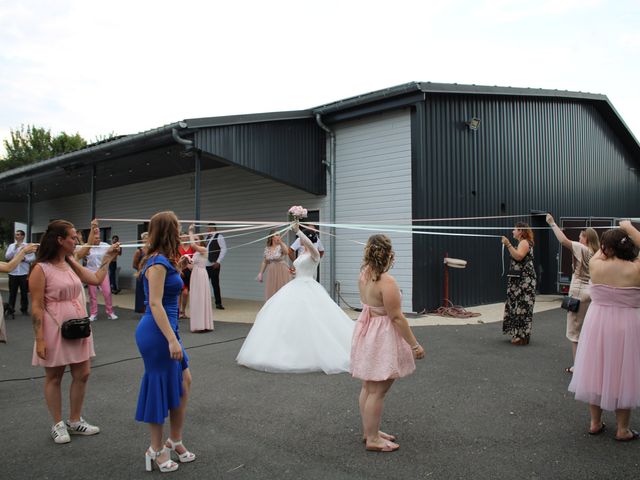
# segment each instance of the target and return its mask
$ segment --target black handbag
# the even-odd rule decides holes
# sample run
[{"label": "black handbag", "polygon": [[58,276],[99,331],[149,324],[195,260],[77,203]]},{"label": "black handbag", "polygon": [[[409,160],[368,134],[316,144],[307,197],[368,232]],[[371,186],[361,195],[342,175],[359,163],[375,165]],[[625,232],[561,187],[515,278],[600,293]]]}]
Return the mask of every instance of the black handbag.
[{"label": "black handbag", "polygon": [[510,269],[507,274],[507,277],[516,278],[521,278],[522,276],[522,271],[520,270]]},{"label": "black handbag", "polygon": [[88,317],[76,319],[71,319],[64,322],[60,325],[61,333],[62,337],[66,339],[79,339],[89,337],[91,333],[90,321]]},{"label": "black handbag", "polygon": [[570,312],[576,312],[579,310],[580,304],[580,299],[569,295],[565,297],[564,297],[562,301],[561,308],[566,310]]}]

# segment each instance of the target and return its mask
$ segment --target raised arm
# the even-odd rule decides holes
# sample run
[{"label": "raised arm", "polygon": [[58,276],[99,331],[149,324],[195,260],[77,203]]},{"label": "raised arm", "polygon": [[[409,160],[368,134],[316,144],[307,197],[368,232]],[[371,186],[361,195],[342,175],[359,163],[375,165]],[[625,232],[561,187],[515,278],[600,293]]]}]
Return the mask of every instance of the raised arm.
[{"label": "raised arm", "polygon": [[317,249],[314,245],[300,229],[298,223],[294,223],[293,227],[292,227],[296,234],[300,240],[301,244],[309,251],[312,257],[316,261],[320,261],[320,255]]},{"label": "raised arm", "polygon": [[101,264],[97,271],[94,272],[81,265],[75,256],[71,256],[67,257],[67,261],[76,274],[82,282],[92,285],[100,285],[107,274],[108,270],[108,266],[111,261],[117,254],[117,250],[119,247],[119,243],[117,243],[112,245],[104,256]]},{"label": "raised arm", "polygon": [[190,225],[188,230],[191,247],[196,251],[202,254],[206,254],[209,252],[208,251],[207,247],[198,244],[198,240],[195,237],[195,227],[192,223],[192,225]]},{"label": "raised arm", "polygon": [[14,254],[11,259],[7,262],[0,262],[0,272],[7,273],[13,271],[23,260],[27,254],[31,254],[37,250],[37,245],[33,244],[27,244],[27,245]]},{"label": "raised arm", "polygon": [[632,224],[629,220],[622,220],[619,224],[621,229],[627,233],[632,240],[636,246],[640,247],[640,232]]},{"label": "raised arm", "polygon": [[546,216],[546,220],[549,226],[551,227],[554,234],[561,244],[563,246],[567,248],[572,249],[572,241],[566,237],[566,236],[562,231],[556,224],[552,215],[548,213]]},{"label": "raised arm", "polygon": [[99,236],[99,230],[98,221],[94,218],[91,223],[90,230],[86,243],[76,250],[74,254],[75,258],[79,260],[86,257],[89,254],[95,240],[96,236]]},{"label": "raised arm", "polygon": [[525,240],[520,241],[517,248],[512,245],[509,239],[508,240],[505,236],[501,237],[502,244],[506,246],[510,256],[517,261],[521,260],[526,256],[530,249],[529,243]]}]

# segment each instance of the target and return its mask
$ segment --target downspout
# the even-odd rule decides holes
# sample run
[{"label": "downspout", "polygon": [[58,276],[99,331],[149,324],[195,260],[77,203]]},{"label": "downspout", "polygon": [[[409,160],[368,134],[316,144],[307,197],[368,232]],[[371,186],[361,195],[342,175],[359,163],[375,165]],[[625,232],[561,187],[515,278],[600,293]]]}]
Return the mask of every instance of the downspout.
[{"label": "downspout", "polygon": [[[336,140],[335,133],[322,122],[321,116],[318,112],[315,116],[318,126],[328,133],[330,138],[329,157],[325,163],[328,167],[330,177],[329,208],[329,223],[336,224],[336,176],[335,172],[336,152]],[[336,246],[335,227],[331,227],[330,230],[330,270],[329,274],[330,280],[330,294],[334,301],[339,304],[339,299],[337,298],[336,265]]]},{"label": "downspout", "polygon": [[[195,151],[194,154],[194,209],[194,220],[200,220],[200,200],[201,178],[201,159],[199,151]],[[175,142],[185,147],[185,151],[189,151],[193,149],[193,141],[191,140],[180,137],[176,128],[172,128],[172,137]],[[178,125],[182,128],[186,128],[187,124],[181,121]]]}]

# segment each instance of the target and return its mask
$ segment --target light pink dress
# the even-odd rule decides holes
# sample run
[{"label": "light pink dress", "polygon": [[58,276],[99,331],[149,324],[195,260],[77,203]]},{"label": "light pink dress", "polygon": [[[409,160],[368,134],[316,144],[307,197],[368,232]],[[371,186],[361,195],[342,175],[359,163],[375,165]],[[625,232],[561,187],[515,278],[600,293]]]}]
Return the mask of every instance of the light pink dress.
[{"label": "light pink dress", "polygon": [[[4,308],[0,310],[0,342],[6,343],[7,341],[6,333],[6,329],[4,317]],[[0,294],[0,303],[2,300],[2,298]]]},{"label": "light pink dress", "polygon": [[277,245],[274,247],[265,247],[264,254],[264,258],[267,263],[265,271],[266,276],[265,287],[265,301],[270,299],[281,288],[291,280],[291,275],[286,260],[287,256],[282,250],[281,245]]},{"label": "light pink dress", "polygon": [[196,252],[193,256],[193,268],[191,274],[189,303],[190,301],[190,329],[192,332],[199,331],[210,331],[214,329],[211,291],[209,278],[206,270],[207,260],[206,255]]},{"label": "light pink dress", "polygon": [[58,266],[48,263],[38,263],[44,272],[45,279],[43,331],[46,347],[46,361],[37,356],[35,341],[33,350],[32,365],[36,366],[53,367],[81,363],[95,356],[92,333],[88,338],[68,340],[61,337],[60,326],[65,320],[87,317],[86,305],[83,301],[82,285],[80,280],[67,263]]},{"label": "light pink dress", "polygon": [[572,380],[568,389],[575,393],[575,399],[599,406],[604,410],[629,409],[640,406],[640,287],[620,288],[595,283],[590,287],[591,300],[580,335]]},{"label": "light pink dress", "polygon": [[414,372],[415,368],[415,363],[412,351],[409,345],[397,331],[383,307],[372,307],[363,303],[363,309],[357,321],[352,338],[351,357],[351,373],[353,377],[370,381],[381,381],[404,377]]}]

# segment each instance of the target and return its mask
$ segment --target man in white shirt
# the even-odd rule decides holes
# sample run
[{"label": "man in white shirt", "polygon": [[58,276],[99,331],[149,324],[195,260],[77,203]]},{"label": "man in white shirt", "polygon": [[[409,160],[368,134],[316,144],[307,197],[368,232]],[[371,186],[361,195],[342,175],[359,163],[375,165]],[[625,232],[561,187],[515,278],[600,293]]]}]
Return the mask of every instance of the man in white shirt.
[{"label": "man in white shirt", "polygon": [[211,224],[208,228],[209,235],[207,244],[208,256],[208,262],[207,271],[213,288],[216,307],[217,309],[224,310],[224,306],[222,305],[219,275],[220,277],[221,263],[226,255],[227,249],[226,242],[222,234],[218,232],[215,224]]},{"label": "man in white shirt", "polygon": [[[9,302],[8,300],[9,309],[7,313],[13,314],[15,310],[15,306],[18,290],[20,290],[21,304],[21,313],[28,316],[28,277],[30,265],[36,259],[35,254],[31,253],[26,255],[23,260],[13,271],[9,272]],[[16,230],[15,235],[15,242],[8,246],[5,256],[7,261],[11,260],[21,249],[25,247],[25,232],[22,230]]]}]

